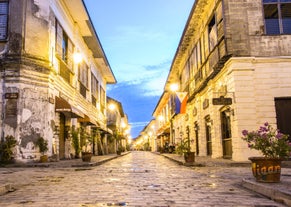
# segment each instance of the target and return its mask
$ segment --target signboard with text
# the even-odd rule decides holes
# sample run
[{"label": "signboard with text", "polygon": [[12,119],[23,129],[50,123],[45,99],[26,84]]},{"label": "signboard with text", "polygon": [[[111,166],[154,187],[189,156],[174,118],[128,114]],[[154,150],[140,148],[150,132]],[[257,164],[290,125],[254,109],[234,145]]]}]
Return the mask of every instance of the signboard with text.
[{"label": "signboard with text", "polygon": [[230,98],[226,98],[222,96],[219,98],[213,98],[212,101],[213,105],[231,105],[232,103],[232,99]]}]

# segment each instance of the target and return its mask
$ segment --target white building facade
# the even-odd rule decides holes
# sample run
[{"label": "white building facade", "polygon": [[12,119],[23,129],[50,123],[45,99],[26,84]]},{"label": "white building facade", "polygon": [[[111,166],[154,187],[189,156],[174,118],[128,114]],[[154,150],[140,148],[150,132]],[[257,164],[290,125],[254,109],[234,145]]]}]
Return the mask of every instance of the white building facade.
[{"label": "white building facade", "polygon": [[[246,161],[251,155],[258,155],[257,151],[249,150],[246,143],[241,138],[243,129],[254,130],[267,121],[285,133],[291,134],[291,81],[291,23],[288,14],[291,10],[291,1],[249,0],[245,1],[239,0],[196,0],[182,36],[164,89],[168,91],[171,84],[179,83],[179,92],[186,92],[188,96],[186,113],[178,114],[173,117],[173,129],[174,143],[188,137],[191,141],[191,147],[197,156],[210,156],[214,158],[224,158],[239,161]],[[273,11],[278,15],[272,16]]]},{"label": "white building facade", "polygon": [[48,141],[49,150],[48,155],[55,156],[59,159],[69,158],[73,152],[71,148],[71,129],[83,127],[89,134],[95,128],[102,137],[106,132],[106,85],[117,82],[116,81],[83,1],[79,0],[0,0],[1,11],[6,18],[1,18],[0,35],[1,93],[1,116],[1,128],[2,139],[9,134],[17,139],[16,159],[24,162],[36,159],[38,155],[35,145],[36,138],[42,137]]}]

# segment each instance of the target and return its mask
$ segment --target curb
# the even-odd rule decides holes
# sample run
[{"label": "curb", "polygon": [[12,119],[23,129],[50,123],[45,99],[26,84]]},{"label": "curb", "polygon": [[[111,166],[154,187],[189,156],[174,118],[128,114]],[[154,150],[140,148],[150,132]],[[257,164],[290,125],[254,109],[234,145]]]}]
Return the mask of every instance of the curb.
[{"label": "curb", "polygon": [[51,162],[41,163],[37,162],[25,163],[16,163],[3,166],[0,166],[1,169],[1,167],[8,168],[49,168],[61,168],[66,167],[64,168],[81,167],[91,167],[100,165],[104,163],[122,156],[124,156],[130,153],[130,151],[128,151],[121,154],[122,155],[117,155],[99,160],[98,161],[86,162],[80,161],[80,163],[71,163],[64,165],[66,166],[62,166],[62,164],[57,161],[58,162]]},{"label": "curb", "polygon": [[110,157],[112,158],[105,159],[101,161],[93,162],[88,162],[86,163],[87,162],[80,164],[74,164],[70,166],[73,167],[92,167],[97,166],[109,161],[117,158],[119,156],[114,156],[116,157]]},{"label": "curb", "polygon": [[221,162],[221,161],[216,163],[215,159],[214,158],[214,162],[210,162],[210,164],[206,161],[195,161],[192,163],[187,163],[182,159],[178,159],[174,157],[170,156],[166,154],[159,153],[155,153],[153,154],[159,155],[164,157],[181,165],[192,167],[217,167],[221,166],[236,167],[250,167],[251,163],[249,162]]},{"label": "curb", "polygon": [[110,158],[95,162],[82,163],[82,164],[71,165],[71,167],[91,167],[100,165],[104,163],[112,160],[126,155],[130,153],[131,152],[127,152],[125,153],[124,153],[120,155],[114,156]]},{"label": "curb", "polygon": [[285,191],[278,189],[274,188],[271,183],[270,186],[267,186],[262,183],[258,183],[258,182],[247,179],[243,179],[241,185],[245,188],[265,196],[277,202],[282,203],[288,206],[291,206],[291,192]]},{"label": "curb", "polygon": [[200,163],[195,162],[191,163],[187,163],[183,161],[178,160],[162,154],[157,154],[160,155],[161,155],[166,158],[179,164],[179,165],[183,165],[189,167],[205,167],[205,165]]}]

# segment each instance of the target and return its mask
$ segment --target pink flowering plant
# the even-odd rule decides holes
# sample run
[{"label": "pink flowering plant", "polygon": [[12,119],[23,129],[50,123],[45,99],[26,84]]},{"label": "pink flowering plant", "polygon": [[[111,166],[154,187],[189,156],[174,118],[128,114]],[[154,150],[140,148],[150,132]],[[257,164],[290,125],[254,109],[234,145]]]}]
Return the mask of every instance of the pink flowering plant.
[{"label": "pink flowering plant", "polygon": [[278,129],[274,129],[270,124],[266,122],[263,126],[259,126],[261,127],[256,131],[251,131],[243,130],[242,133],[243,137],[241,138],[244,140],[248,143],[248,147],[251,149],[255,149],[260,151],[264,156],[264,157],[273,158],[286,158],[290,156],[291,156],[291,143],[288,139],[288,135],[281,133]]}]

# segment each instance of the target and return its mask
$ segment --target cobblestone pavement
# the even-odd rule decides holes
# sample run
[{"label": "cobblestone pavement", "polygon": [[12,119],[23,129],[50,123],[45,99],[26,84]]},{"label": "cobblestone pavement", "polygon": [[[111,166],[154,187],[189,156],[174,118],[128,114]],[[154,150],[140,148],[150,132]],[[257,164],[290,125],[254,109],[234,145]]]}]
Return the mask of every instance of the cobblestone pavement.
[{"label": "cobblestone pavement", "polygon": [[250,169],[246,167],[187,167],[179,165],[162,156],[157,155],[149,152],[134,152],[94,167],[70,168],[0,168],[0,183],[10,183],[15,190],[0,197],[0,207],[41,207],[45,206],[52,207],[87,207],[110,206],[127,206],[146,207],[150,206],[165,207],[216,206],[231,206],[244,207],[248,206],[259,207],[265,207],[284,206],[267,198],[246,190],[240,186],[242,179],[250,176]]}]

